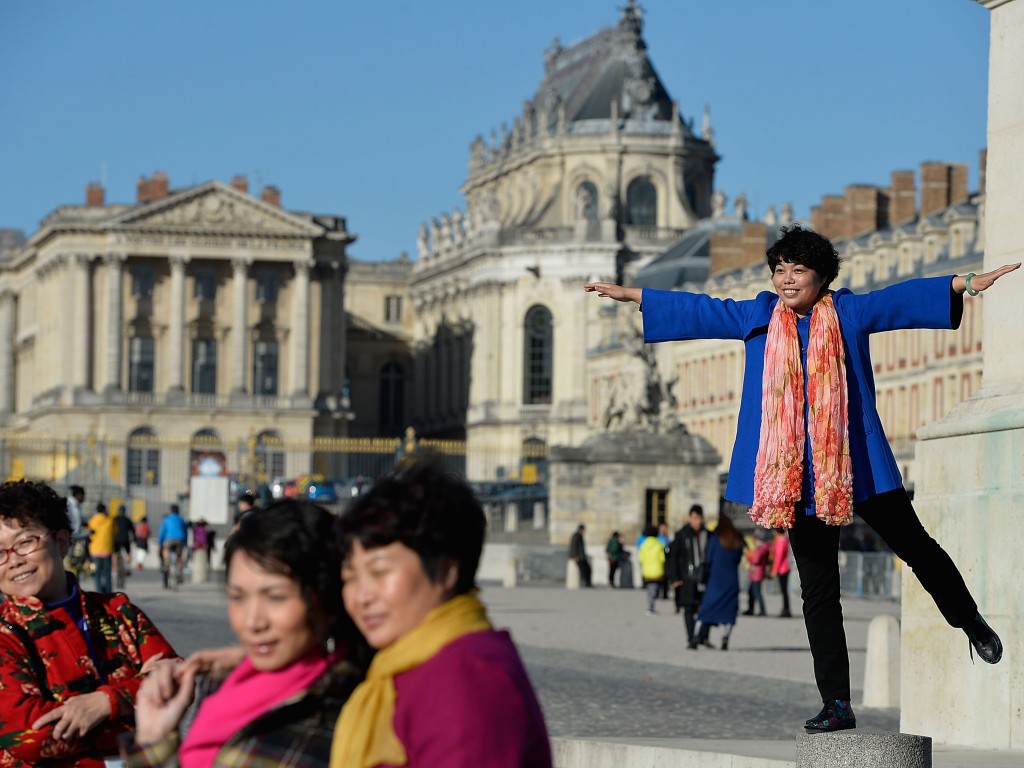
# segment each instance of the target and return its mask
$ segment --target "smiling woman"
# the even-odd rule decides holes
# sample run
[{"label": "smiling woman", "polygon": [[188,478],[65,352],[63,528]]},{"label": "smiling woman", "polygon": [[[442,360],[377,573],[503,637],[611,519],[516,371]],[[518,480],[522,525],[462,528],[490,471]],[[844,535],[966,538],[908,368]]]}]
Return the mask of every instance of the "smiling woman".
[{"label": "smiling woman", "polygon": [[429,464],[414,461],[395,474],[384,478],[352,504],[338,521],[337,528],[343,559],[342,575],[345,607],[376,654],[364,682],[357,688],[339,719],[330,760],[333,768],[373,768],[383,766],[446,768],[487,765],[492,768],[550,768],[550,746],[542,712],[520,657],[508,633],[494,630],[477,595],[475,580],[486,528],[482,509],[467,484]]},{"label": "smiling woman", "polygon": [[164,658],[174,657],[174,651],[142,612],[123,595],[82,592],[74,576],[64,570],[62,561],[69,548],[70,530],[66,502],[45,484],[22,481],[0,484],[0,726],[0,765],[104,766],[104,758],[117,754],[117,738],[132,728],[132,709],[141,678]]},{"label": "smiling woman", "polygon": [[[334,724],[342,705],[362,677],[362,667],[354,662],[359,638],[341,608],[340,560],[332,535],[332,515],[309,501],[285,500],[246,513],[226,544],[228,620],[240,643],[240,649],[196,654],[184,663],[160,671],[140,689],[136,710],[137,729],[134,743],[124,745],[127,766],[236,766],[243,765],[326,766],[328,761]],[[181,740],[177,729],[192,702],[197,675],[214,676],[216,662],[235,668],[216,690],[202,701],[189,731]]]}]

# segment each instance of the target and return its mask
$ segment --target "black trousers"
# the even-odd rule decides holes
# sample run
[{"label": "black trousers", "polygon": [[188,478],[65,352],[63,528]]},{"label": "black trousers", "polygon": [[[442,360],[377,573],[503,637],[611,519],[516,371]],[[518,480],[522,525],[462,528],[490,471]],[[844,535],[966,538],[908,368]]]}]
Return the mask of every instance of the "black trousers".
[{"label": "black trousers", "polygon": [[[840,527],[827,525],[813,516],[807,516],[798,507],[794,527],[789,533],[791,546],[800,576],[804,618],[813,660],[815,680],[823,701],[834,699],[850,700],[849,659],[840,600],[838,553]],[[873,496],[854,506],[854,510],[913,572],[951,627],[964,628],[977,615],[977,605],[952,559],[923,528],[905,490],[898,489]]]}]

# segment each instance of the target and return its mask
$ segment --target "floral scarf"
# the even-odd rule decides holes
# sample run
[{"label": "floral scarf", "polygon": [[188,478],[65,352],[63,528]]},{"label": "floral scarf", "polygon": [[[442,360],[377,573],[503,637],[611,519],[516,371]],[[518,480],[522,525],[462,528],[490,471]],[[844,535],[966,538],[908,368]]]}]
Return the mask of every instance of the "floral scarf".
[{"label": "floral scarf", "polygon": [[[804,375],[795,313],[780,300],[776,304],[767,331],[762,390],[762,415],[754,481],[754,501],[749,514],[754,522],[767,528],[790,528],[794,525],[795,506],[801,499],[805,442]],[[816,516],[829,525],[844,525],[852,522],[852,469],[848,431],[848,394],[844,350],[837,316],[831,294],[826,292],[814,306],[811,316],[807,354],[807,398],[809,402],[809,431],[814,479],[813,491]]]}]

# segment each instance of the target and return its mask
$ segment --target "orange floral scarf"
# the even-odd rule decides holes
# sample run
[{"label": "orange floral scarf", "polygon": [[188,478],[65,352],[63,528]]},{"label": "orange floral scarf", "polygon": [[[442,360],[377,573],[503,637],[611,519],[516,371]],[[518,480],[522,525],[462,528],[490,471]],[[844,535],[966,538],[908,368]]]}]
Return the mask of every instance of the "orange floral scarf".
[{"label": "orange floral scarf", "polygon": [[[795,505],[801,499],[805,436],[804,378],[796,316],[780,299],[775,306],[767,331],[762,390],[762,415],[754,481],[754,501],[749,514],[754,522],[766,528],[790,528],[794,525]],[[809,401],[809,430],[814,476],[813,492],[816,516],[829,525],[844,525],[852,522],[852,469],[848,432],[848,394],[844,351],[838,319],[830,292],[816,302],[811,316],[807,355],[807,397]]]}]

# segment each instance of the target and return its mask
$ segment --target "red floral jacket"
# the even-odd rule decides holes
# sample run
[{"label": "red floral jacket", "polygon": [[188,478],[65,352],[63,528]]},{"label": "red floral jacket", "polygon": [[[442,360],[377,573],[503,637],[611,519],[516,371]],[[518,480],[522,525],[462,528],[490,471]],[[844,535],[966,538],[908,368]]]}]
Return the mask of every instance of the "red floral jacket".
[{"label": "red floral jacket", "polygon": [[[142,611],[130,603],[124,594],[104,594],[78,591],[96,661],[74,619],[62,606],[47,610],[39,599],[1,596],[0,619],[26,629],[46,668],[46,682],[56,702],[49,700],[40,689],[30,658],[21,639],[0,622],[0,767],[20,768],[41,763],[52,766],[90,768],[103,766],[102,755],[116,755],[118,735],[133,729],[134,699],[140,683],[142,664],[159,653],[165,658],[177,657],[173,649]],[[33,731],[32,722],[73,696],[100,691],[110,699],[112,718],[79,740],[67,741],[52,739],[52,724]]]}]

